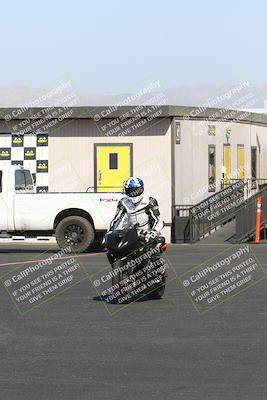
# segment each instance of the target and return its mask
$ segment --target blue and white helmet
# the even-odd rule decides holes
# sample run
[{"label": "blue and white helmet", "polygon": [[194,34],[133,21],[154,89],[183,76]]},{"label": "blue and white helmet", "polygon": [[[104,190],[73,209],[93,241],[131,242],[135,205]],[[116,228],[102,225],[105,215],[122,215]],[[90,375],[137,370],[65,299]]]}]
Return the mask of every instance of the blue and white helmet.
[{"label": "blue and white helmet", "polygon": [[144,188],[144,184],[143,180],[137,177],[136,178],[132,177],[131,177],[126,181],[124,183],[124,190],[126,195],[130,198],[133,203],[137,203],[142,200],[143,196]]}]

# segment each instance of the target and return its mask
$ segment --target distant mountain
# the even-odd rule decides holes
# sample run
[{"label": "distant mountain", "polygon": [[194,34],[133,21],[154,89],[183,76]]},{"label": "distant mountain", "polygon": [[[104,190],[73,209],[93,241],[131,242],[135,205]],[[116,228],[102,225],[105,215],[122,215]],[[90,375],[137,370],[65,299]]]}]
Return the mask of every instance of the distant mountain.
[{"label": "distant mountain", "polygon": [[250,87],[247,83],[241,83],[234,85],[210,85],[188,86],[173,88],[161,89],[157,89],[144,94],[140,90],[136,93],[120,94],[101,96],[89,93],[79,93],[71,87],[70,83],[64,83],[52,89],[34,88],[30,88],[22,86],[0,86],[0,107],[46,107],[58,105],[59,106],[88,106],[111,105],[161,104],[191,106],[221,107],[244,108],[262,108],[267,97],[267,86],[261,87]]}]

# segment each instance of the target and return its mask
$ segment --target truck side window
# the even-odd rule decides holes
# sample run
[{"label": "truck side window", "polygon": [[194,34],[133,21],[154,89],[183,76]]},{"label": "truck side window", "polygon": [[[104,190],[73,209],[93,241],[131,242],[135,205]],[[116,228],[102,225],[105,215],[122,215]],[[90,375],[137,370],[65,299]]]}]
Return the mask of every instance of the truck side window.
[{"label": "truck side window", "polygon": [[24,171],[25,177],[26,188],[31,189],[32,191],[33,187],[33,179],[31,174],[30,171],[26,170]]},{"label": "truck side window", "polygon": [[0,193],[2,193],[2,171],[0,171]]},{"label": "truck side window", "polygon": [[15,173],[15,190],[17,191],[31,189],[33,188],[33,184],[32,177],[30,171],[24,170],[26,171],[20,170],[16,170]]}]

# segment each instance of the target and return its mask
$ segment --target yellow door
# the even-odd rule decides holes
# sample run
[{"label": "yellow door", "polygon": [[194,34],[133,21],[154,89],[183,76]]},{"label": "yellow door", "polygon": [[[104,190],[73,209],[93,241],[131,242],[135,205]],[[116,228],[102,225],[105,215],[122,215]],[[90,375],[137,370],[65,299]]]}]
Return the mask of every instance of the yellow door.
[{"label": "yellow door", "polygon": [[123,182],[130,177],[131,173],[131,149],[129,145],[121,146],[107,146],[97,145],[96,150],[96,181],[97,191],[100,192],[110,191],[113,192],[122,192]]},{"label": "yellow door", "polygon": [[244,180],[245,176],[245,153],[244,146],[239,145],[238,148],[238,178]]},{"label": "yellow door", "polygon": [[229,186],[232,183],[230,182],[231,176],[231,149],[230,145],[224,145],[224,161],[225,173],[224,177],[225,181],[225,187]]}]

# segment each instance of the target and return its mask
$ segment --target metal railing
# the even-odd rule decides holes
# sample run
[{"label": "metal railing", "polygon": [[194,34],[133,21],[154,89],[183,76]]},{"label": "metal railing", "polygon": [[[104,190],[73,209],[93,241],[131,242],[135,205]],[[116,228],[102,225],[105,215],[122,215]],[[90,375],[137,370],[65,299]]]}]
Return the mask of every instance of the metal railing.
[{"label": "metal railing", "polygon": [[206,235],[210,233],[218,227],[229,221],[235,217],[236,208],[245,201],[245,191],[247,183],[241,180],[236,180],[233,184],[212,195],[204,200],[193,206],[187,205],[175,205],[175,210],[173,234],[173,238],[175,242],[183,241],[192,243],[199,240]]},{"label": "metal railing", "polygon": [[189,215],[189,213],[190,209],[194,206],[192,205],[176,205],[174,206],[175,210],[175,215],[179,216],[180,217],[188,217]]},{"label": "metal railing", "polygon": [[247,186],[247,194],[246,198],[248,198],[252,196],[256,193],[267,187],[267,179],[265,178],[258,179],[252,178],[248,178],[247,181],[248,185]]},{"label": "metal railing", "polygon": [[174,208],[174,216],[172,226],[172,233],[171,231],[172,241],[173,241],[177,243],[179,242],[183,243],[187,242],[191,242],[192,233],[191,230],[192,227],[190,223],[190,210],[192,207],[192,205],[175,205]]},{"label": "metal railing", "polygon": [[221,189],[224,189],[237,182],[243,181],[246,183],[245,190],[244,195],[245,193],[245,199],[246,199],[252,196],[259,191],[265,187],[267,187],[267,178],[262,178],[258,179],[254,178],[248,178],[244,180],[240,179],[229,179],[223,178],[225,179],[221,179],[220,184]]},{"label": "metal railing", "polygon": [[235,218],[236,224],[236,228],[235,237],[237,242],[241,242],[247,240],[255,235],[256,215],[256,207],[258,196],[261,195],[263,200],[262,207],[262,227],[267,227],[267,179],[255,179],[251,178],[244,181],[237,179],[231,180],[231,185],[226,187],[204,200],[195,205],[178,205],[174,206],[175,210],[173,224],[173,240],[176,242],[188,242],[193,243],[210,233],[218,227]]}]

